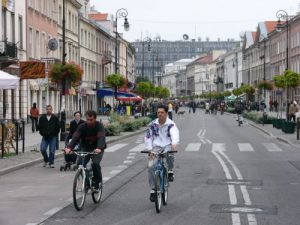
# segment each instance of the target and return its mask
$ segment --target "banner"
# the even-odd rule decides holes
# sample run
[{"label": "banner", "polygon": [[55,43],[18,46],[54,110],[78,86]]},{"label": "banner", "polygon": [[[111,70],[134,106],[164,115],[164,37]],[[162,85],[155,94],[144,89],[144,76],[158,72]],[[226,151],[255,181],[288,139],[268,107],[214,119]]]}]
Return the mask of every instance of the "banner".
[{"label": "banner", "polygon": [[43,62],[25,61],[21,62],[20,63],[20,79],[30,79],[45,78],[45,63]]}]

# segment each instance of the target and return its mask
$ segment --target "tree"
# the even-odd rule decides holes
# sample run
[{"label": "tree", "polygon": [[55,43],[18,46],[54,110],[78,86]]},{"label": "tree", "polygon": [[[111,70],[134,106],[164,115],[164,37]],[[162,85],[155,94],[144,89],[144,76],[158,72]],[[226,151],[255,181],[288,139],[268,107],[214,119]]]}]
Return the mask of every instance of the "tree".
[{"label": "tree", "polygon": [[237,95],[237,97],[243,93],[242,89],[240,88],[235,88],[237,89],[233,89],[232,92],[236,97]]},{"label": "tree", "polygon": [[138,76],[136,79],[136,84],[140,83],[141,82],[150,82],[149,78],[146,76]]},{"label": "tree", "polygon": [[151,89],[150,82],[139,82],[136,87],[135,91],[144,98],[148,97],[149,95],[150,97]]},{"label": "tree", "polygon": [[106,83],[113,88],[113,90],[115,98],[117,98],[117,88],[119,87],[123,87],[126,83],[126,79],[122,76],[119,74],[111,74],[106,77]]}]

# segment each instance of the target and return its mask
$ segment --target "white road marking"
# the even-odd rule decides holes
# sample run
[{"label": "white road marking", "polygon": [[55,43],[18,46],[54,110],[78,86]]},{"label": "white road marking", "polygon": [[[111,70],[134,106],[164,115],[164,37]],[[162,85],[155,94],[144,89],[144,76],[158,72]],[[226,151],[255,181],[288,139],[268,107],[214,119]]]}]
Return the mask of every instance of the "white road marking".
[{"label": "white road marking", "polygon": [[188,145],[185,149],[185,151],[193,152],[198,151],[200,150],[201,144],[202,143],[192,143],[188,144]]},{"label": "white road marking", "polygon": [[263,144],[267,150],[267,151],[272,152],[282,152],[282,149],[277,146],[276,144],[272,143],[263,143]]},{"label": "white road marking", "polygon": [[204,139],[200,139],[201,142],[205,144],[206,144],[205,140]]},{"label": "white road marking", "polygon": [[130,160],[124,160],[123,163],[125,164],[129,164],[133,162]]},{"label": "white road marking", "polygon": [[[238,180],[243,180],[243,177],[241,173],[237,167],[233,162],[225,153],[225,144],[221,143],[217,144],[213,144],[212,148],[212,152],[219,161],[225,173],[226,178],[228,179],[232,179],[228,166],[220,155],[222,155],[229,163],[233,169],[236,175]],[[250,208],[240,207],[236,207],[232,211],[232,225],[240,225],[241,223],[239,214],[233,212],[240,211],[244,213],[248,213],[250,214],[247,214],[248,224],[251,225],[257,225],[257,223],[255,215],[250,213],[256,212],[258,212],[255,210],[259,210],[261,209],[254,208],[248,207]],[[245,185],[241,185],[240,187],[241,191],[245,204],[250,206],[252,203],[249,194]],[[236,198],[236,193],[233,185],[228,185],[230,202],[232,205],[236,204],[237,199]]]},{"label": "white road marking", "polygon": [[119,143],[121,144],[116,144],[112,146],[107,148],[106,150],[105,148],[105,152],[114,152],[122,148],[127,145],[129,144],[127,143]]},{"label": "white road marking", "polygon": [[129,155],[134,156],[138,153],[132,152],[130,152]]},{"label": "white road marking", "polygon": [[205,140],[210,144],[212,144],[212,142],[208,139]]},{"label": "white road marking", "polygon": [[104,177],[102,178],[103,182],[109,181],[108,180],[112,177]]},{"label": "white road marking", "polygon": [[143,143],[144,144],[140,144],[136,146],[130,150],[128,151],[131,152],[139,152],[145,149],[145,144]]},{"label": "white road marking", "polygon": [[220,152],[225,151],[225,144],[223,143],[213,143],[212,146],[212,151],[216,151]]},{"label": "white road marking", "polygon": [[201,128],[200,130],[197,134],[197,136],[201,136],[201,134],[203,130]]},{"label": "white road marking", "polygon": [[113,170],[109,172],[111,173],[109,174],[117,174],[121,172],[123,170]]},{"label": "white road marking", "polygon": [[42,215],[49,216],[50,216],[54,214],[63,208],[61,207],[57,207],[53,208]]},{"label": "white road marking", "polygon": [[238,143],[239,150],[242,152],[251,152],[249,151],[253,152],[254,150],[250,144],[248,143]]},{"label": "white road marking", "polygon": [[28,223],[25,225],[37,225],[39,223]]},{"label": "white road marking", "polygon": [[134,156],[127,156],[126,159],[134,159],[136,157]]}]

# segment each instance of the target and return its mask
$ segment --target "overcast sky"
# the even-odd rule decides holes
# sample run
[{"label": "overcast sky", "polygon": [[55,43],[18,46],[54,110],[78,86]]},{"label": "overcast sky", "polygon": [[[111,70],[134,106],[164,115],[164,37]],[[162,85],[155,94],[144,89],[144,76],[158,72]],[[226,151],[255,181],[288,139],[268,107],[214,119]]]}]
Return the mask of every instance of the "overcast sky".
[{"label": "overcast sky", "polygon": [[133,41],[148,36],[152,38],[158,35],[164,40],[182,40],[183,34],[187,34],[191,39],[200,37],[204,41],[208,36],[212,42],[217,39],[226,40],[231,37],[239,41],[239,35],[241,31],[254,31],[259,21],[276,20],[276,12],[281,9],[286,11],[290,15],[295,15],[296,12],[300,11],[299,6],[300,0],[91,0],[91,5],[95,5],[96,9],[101,12],[115,15],[118,9],[122,8],[126,8],[128,12],[128,18],[130,25],[130,31],[124,32],[122,25],[124,19],[118,19],[118,32],[124,33],[124,38],[129,41]]}]

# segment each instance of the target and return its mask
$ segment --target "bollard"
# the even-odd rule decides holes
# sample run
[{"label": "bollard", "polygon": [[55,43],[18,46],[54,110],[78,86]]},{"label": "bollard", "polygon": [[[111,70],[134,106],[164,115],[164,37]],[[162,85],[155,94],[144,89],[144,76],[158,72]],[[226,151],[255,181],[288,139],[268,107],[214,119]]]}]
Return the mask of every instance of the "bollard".
[{"label": "bollard", "polygon": [[26,152],[25,151],[25,121],[23,118],[21,122],[22,124],[22,153]]},{"label": "bollard", "polygon": [[16,119],[15,122],[15,135],[16,149],[16,155],[18,155],[18,150],[19,136],[19,123]]},{"label": "bollard", "polygon": [[300,122],[300,117],[298,117],[297,120],[297,140],[299,140],[299,136]]},{"label": "bollard", "polygon": [[267,113],[265,112],[263,112],[263,127],[264,125],[267,121]]}]

